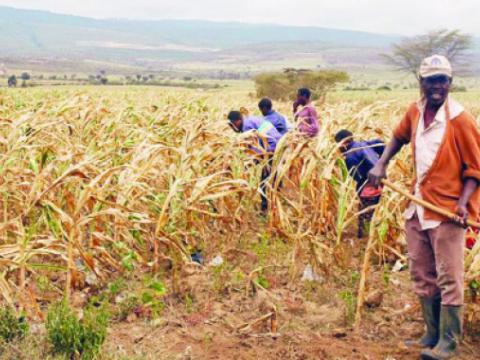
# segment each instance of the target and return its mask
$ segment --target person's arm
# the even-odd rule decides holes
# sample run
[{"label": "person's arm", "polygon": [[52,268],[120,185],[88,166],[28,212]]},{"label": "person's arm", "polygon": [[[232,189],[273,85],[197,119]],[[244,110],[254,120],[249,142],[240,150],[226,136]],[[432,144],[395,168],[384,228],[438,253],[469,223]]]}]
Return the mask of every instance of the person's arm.
[{"label": "person's arm", "polygon": [[275,152],[277,144],[277,143],[276,139],[270,136],[267,136],[267,138],[268,146],[267,151],[271,153]]},{"label": "person's arm", "polygon": [[357,190],[362,185],[365,180],[366,179],[363,179],[359,170],[361,164],[363,160],[360,156],[354,156],[359,154],[353,154],[351,155],[347,155],[345,162],[349,173],[357,184]]},{"label": "person's arm", "polygon": [[457,217],[455,221],[464,226],[466,226],[468,215],[468,209],[467,207],[471,197],[475,192],[478,188],[479,184],[478,180],[473,178],[465,179],[463,188],[461,196],[457,204],[456,213]]},{"label": "person's arm", "polygon": [[319,132],[320,126],[317,112],[315,108],[311,107],[310,110],[310,117],[311,121],[310,125],[312,132],[317,133]]},{"label": "person's arm", "polygon": [[474,119],[469,116],[455,128],[456,141],[461,155],[464,170],[463,173],[463,190],[457,204],[456,213],[458,217],[457,222],[465,227],[468,214],[468,204],[472,196],[478,188],[480,183],[480,134],[475,123]]},{"label": "person's arm", "polygon": [[410,113],[414,105],[412,105],[394,131],[392,139],[386,148],[381,157],[373,169],[369,172],[368,177],[370,184],[376,187],[380,186],[382,179],[386,178],[386,172],[389,162],[401,149],[404,145],[410,142],[412,131],[412,125]]},{"label": "person's arm", "polygon": [[369,173],[369,181],[373,186],[377,187],[381,185],[381,180],[386,178],[386,172],[388,165],[390,161],[401,149],[406,143],[394,136],[390,142],[387,146],[381,157],[377,163]]}]

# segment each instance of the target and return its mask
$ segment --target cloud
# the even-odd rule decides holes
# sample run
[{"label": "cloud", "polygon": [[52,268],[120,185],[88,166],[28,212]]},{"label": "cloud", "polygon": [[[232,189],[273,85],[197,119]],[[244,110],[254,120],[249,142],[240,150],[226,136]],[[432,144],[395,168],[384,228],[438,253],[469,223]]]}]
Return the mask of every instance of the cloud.
[{"label": "cloud", "polygon": [[458,28],[466,32],[480,35],[480,23],[475,16],[480,13],[480,0],[403,0],[399,1],[369,0],[246,0],[239,1],[211,0],[182,1],[174,0],[81,0],[0,0],[0,5],[47,10],[64,13],[101,18],[111,18],[160,19],[171,18],[204,19],[220,21],[233,21],[318,26],[369,31],[381,33],[414,34],[432,29],[445,28]]}]

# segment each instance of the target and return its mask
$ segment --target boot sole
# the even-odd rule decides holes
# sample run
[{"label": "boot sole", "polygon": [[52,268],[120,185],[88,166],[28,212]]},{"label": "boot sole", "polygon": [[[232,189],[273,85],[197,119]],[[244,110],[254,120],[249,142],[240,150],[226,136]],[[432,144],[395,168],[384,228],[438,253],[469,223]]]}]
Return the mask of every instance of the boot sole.
[{"label": "boot sole", "polygon": [[405,343],[404,344],[408,349],[413,350],[420,350],[433,349],[436,345],[438,342],[438,341],[432,344],[422,344],[417,341],[407,340],[403,342]]},{"label": "boot sole", "polygon": [[440,358],[440,357],[433,355],[435,354],[430,355],[426,354],[421,354],[420,358],[422,359],[420,360],[444,360],[453,359],[458,354],[452,354],[452,355],[448,357],[444,357]]},{"label": "boot sole", "polygon": [[422,354],[420,358],[422,359],[420,360],[438,360],[438,358],[429,356],[430,355],[426,355]]}]

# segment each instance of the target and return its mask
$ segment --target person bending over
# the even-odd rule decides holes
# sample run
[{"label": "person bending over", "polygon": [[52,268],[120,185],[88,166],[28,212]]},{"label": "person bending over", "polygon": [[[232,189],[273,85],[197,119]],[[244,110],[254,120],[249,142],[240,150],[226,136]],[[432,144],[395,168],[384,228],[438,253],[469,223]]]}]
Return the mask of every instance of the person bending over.
[{"label": "person bending over", "polygon": [[[258,117],[244,115],[239,111],[231,111],[228,115],[229,125],[235,132],[242,133],[254,130],[258,135],[258,146],[251,145],[250,147],[256,154],[268,157],[268,161],[262,170],[262,174],[260,186],[261,194],[261,208],[263,213],[268,212],[268,200],[266,192],[267,188],[267,183],[270,177],[273,155],[276,149],[277,144],[282,136],[270,122]],[[260,161],[256,160],[257,164]]]},{"label": "person bending over", "polygon": [[369,141],[355,141],[352,132],[344,129],[336,133],[335,140],[339,145],[339,147],[345,159],[346,165],[350,174],[356,182],[356,191],[359,197],[360,203],[359,211],[360,211],[357,236],[362,239],[365,229],[372,219],[374,211],[373,206],[379,203],[382,189],[371,186],[368,182],[368,173],[377,163],[385,148],[385,143],[381,140],[377,139]]}]

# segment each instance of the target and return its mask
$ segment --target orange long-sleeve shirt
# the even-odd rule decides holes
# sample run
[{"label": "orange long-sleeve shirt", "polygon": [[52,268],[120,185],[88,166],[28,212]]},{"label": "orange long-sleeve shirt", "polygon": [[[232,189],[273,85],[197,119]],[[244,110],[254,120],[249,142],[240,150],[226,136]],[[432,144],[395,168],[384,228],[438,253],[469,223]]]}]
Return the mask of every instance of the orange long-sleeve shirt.
[{"label": "orange long-sleeve shirt", "polygon": [[[454,118],[448,118],[444,136],[436,157],[428,172],[419,184],[421,194],[423,199],[439,207],[455,212],[456,206],[462,192],[464,179],[473,178],[480,182],[480,133],[477,128],[475,120],[472,115],[464,111]],[[414,155],[423,149],[417,149],[415,141],[420,115],[418,106],[415,102],[410,107],[398,126],[394,131],[394,136],[402,142],[411,144]],[[478,189],[469,201],[468,208],[470,218],[477,219],[480,208],[480,192]],[[425,219],[444,221],[449,220],[442,216],[425,208]]]}]

